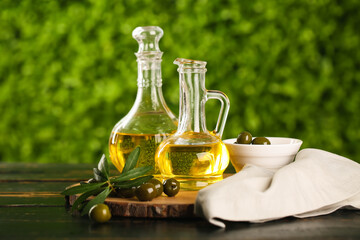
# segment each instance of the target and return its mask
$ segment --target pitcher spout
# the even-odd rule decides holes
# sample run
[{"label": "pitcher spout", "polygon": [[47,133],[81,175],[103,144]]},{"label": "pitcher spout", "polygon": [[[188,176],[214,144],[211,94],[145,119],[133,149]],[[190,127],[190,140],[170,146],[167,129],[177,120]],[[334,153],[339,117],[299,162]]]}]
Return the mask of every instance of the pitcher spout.
[{"label": "pitcher spout", "polygon": [[175,59],[174,64],[178,65],[178,72],[182,73],[183,72],[196,72],[200,73],[201,72],[205,73],[207,71],[206,66],[207,62],[203,61],[180,58],[176,58],[178,59]]}]

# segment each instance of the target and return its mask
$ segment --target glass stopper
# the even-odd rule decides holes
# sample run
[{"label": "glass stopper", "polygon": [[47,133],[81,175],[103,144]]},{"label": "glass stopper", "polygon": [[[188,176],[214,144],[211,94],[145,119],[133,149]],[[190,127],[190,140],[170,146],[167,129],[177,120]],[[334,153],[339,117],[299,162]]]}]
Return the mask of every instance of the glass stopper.
[{"label": "glass stopper", "polygon": [[159,41],[160,39],[163,35],[163,31],[160,27],[156,26],[145,26],[143,27],[137,27],[132,33],[133,38],[139,43],[139,49],[136,55],[144,53],[149,53],[149,52],[153,53],[157,52],[162,53],[160,50],[159,45]]}]

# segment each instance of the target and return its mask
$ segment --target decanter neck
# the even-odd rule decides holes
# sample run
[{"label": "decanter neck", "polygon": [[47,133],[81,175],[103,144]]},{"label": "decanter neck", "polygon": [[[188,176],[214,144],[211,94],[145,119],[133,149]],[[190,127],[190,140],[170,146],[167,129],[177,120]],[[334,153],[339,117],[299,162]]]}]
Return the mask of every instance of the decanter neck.
[{"label": "decanter neck", "polygon": [[143,109],[148,109],[157,110],[164,105],[164,101],[162,93],[161,60],[162,54],[159,48],[159,41],[163,35],[163,30],[156,26],[147,26],[145,27],[137,27],[133,32],[133,38],[138,42],[139,46],[138,52],[135,53],[137,58],[138,66],[138,77],[137,81],[138,89],[137,100]]},{"label": "decanter neck", "polygon": [[164,111],[164,103],[165,101],[162,92],[161,62],[161,60],[156,60],[152,61],[146,60],[142,60],[138,59],[138,77],[137,81],[138,89],[136,100],[136,104],[142,109],[145,111]]},{"label": "decanter neck", "polygon": [[145,26],[141,27],[138,27],[133,31],[132,35],[134,39],[138,42],[139,46],[138,50],[135,54],[137,58],[138,66],[138,86],[143,88],[147,88],[153,86],[157,87],[161,87],[162,83],[161,76],[161,58],[163,53],[160,50],[159,45],[159,41],[163,35],[163,31],[160,27],[154,26]]},{"label": "decanter neck", "polygon": [[[205,74],[206,70],[205,65],[198,66],[198,63],[192,62],[178,62],[174,62],[179,65],[178,72],[179,70],[180,99],[179,120],[179,124],[177,132],[179,134],[190,131],[199,133],[204,132],[208,132],[206,127],[205,112],[206,95],[205,82]],[[207,62],[200,62],[203,63]]]},{"label": "decanter neck", "polygon": [[143,59],[143,58],[138,57],[138,74],[137,83],[138,87],[147,88],[154,86],[152,87],[161,87],[162,85],[161,64],[161,55],[160,58]]}]

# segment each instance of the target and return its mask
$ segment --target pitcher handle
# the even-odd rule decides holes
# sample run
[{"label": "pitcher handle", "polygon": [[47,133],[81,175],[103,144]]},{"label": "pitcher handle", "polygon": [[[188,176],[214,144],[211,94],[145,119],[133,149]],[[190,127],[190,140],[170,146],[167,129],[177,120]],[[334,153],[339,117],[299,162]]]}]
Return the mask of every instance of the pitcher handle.
[{"label": "pitcher handle", "polygon": [[221,137],[223,133],[230,106],[230,102],[228,96],[227,98],[226,94],[220,91],[214,90],[207,90],[206,95],[206,101],[210,99],[216,99],[220,101],[221,102],[221,106],[218,119],[214,132]]}]

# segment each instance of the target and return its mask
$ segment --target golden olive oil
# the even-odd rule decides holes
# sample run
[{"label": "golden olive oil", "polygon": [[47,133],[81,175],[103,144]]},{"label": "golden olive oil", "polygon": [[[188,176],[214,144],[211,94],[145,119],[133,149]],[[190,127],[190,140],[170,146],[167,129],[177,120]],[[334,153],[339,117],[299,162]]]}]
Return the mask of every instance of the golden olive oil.
[{"label": "golden olive oil", "polygon": [[222,179],[222,174],[229,162],[229,156],[225,144],[219,140],[218,142],[201,145],[188,145],[166,144],[160,147],[161,149],[157,154],[157,163],[163,178],[175,178],[180,182],[182,190],[197,190]]},{"label": "golden olive oil", "polygon": [[109,146],[110,150],[110,157],[112,162],[117,169],[121,172],[125,164],[127,158],[132,151],[138,146],[140,146],[140,155],[136,167],[153,166],[153,170],[148,173],[151,174],[155,174],[155,175],[160,173],[155,163],[155,153],[158,146],[163,140],[169,136],[169,134],[141,134],[111,133],[113,134],[110,138]]}]

